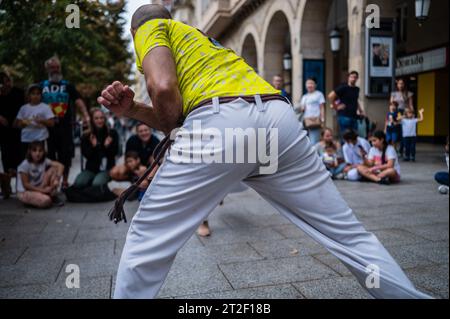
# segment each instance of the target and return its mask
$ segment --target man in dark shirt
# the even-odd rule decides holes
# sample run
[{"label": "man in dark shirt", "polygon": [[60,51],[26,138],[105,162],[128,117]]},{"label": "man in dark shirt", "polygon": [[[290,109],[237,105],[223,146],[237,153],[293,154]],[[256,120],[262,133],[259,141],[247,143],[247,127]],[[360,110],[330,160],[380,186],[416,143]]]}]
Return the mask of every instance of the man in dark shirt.
[{"label": "man in dark shirt", "polygon": [[[140,123],[136,125],[136,135],[131,136],[128,140],[126,144],[126,149],[125,153],[134,152],[138,153],[140,159],[140,163],[145,166],[149,166],[152,162],[153,158],[152,157],[153,152],[160,140],[152,134],[152,129],[144,123]],[[125,181],[129,180],[129,173],[126,165],[117,165],[110,171],[110,175],[113,180],[120,181]]]},{"label": "man in dark shirt", "polygon": [[13,86],[12,79],[7,74],[2,72],[0,75],[0,146],[3,169],[6,174],[2,175],[1,179],[2,183],[2,190],[4,198],[8,198],[11,191],[10,184],[11,177],[15,175],[16,170],[22,160],[21,153],[17,151],[17,146],[20,145],[20,129],[13,127],[13,124],[16,117],[21,106],[24,105],[24,92],[20,89]]},{"label": "man in dark shirt", "polygon": [[69,172],[74,151],[73,128],[76,118],[74,107],[78,107],[82,113],[84,122],[88,124],[90,118],[85,105],[74,85],[63,79],[61,68],[61,63],[57,57],[53,57],[45,62],[45,67],[49,75],[49,79],[41,82],[43,93],[43,102],[49,104],[56,118],[55,126],[49,129],[48,150],[48,158],[61,162],[64,166],[63,187],[67,187]]},{"label": "man in dark shirt", "polygon": [[358,100],[359,98],[360,88],[355,85],[359,77],[359,72],[353,71],[348,74],[348,82],[340,85],[334,90],[328,96],[333,108],[337,110],[337,117],[341,139],[344,132],[348,130],[352,130],[357,131],[357,122],[358,114],[361,116],[365,116],[365,112]]}]

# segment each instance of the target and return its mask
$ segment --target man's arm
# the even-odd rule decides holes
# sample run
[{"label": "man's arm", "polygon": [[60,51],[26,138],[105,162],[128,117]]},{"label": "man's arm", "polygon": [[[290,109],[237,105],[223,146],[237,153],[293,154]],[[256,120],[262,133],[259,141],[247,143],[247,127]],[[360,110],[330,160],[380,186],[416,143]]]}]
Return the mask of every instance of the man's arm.
[{"label": "man's arm", "polygon": [[364,108],[358,100],[357,104],[358,102],[358,107],[359,115],[364,116],[365,116],[365,110]]},{"label": "man's arm", "polygon": [[83,115],[83,118],[86,123],[89,123],[90,118],[89,114],[87,110],[87,108],[84,102],[81,98],[79,98],[75,100],[75,104],[78,109],[80,110]]},{"label": "man's arm", "polygon": [[152,101],[154,112],[164,133],[169,134],[171,130],[178,127],[179,120],[182,115],[182,98],[179,89],[175,62],[171,50],[167,47],[161,46],[153,49],[144,58],[142,65],[144,73],[148,92]]},{"label": "man's arm", "polygon": [[105,89],[97,101],[119,116],[125,116],[140,121],[157,130],[163,131],[165,134],[169,134],[171,130],[177,127],[179,120],[182,115],[182,98],[178,86],[178,82],[175,63],[171,51],[166,47],[157,47],[152,50],[146,55],[142,64],[146,81],[148,92],[152,100],[153,107],[134,101],[134,92],[127,86],[117,81],[110,85]]}]

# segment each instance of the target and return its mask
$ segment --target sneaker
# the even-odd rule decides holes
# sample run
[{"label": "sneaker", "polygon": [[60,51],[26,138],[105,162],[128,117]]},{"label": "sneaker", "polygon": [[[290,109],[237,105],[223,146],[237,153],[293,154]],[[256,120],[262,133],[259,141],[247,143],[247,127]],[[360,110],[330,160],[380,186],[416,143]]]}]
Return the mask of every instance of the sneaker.
[{"label": "sneaker", "polygon": [[408,158],[404,158],[403,161],[408,162],[411,160]]},{"label": "sneaker", "polygon": [[389,185],[391,184],[389,178],[387,177],[385,177],[381,179],[378,183],[382,185]]},{"label": "sneaker", "polygon": [[449,187],[444,185],[440,185],[438,189],[439,193],[440,193],[444,195],[448,194],[449,192]]},{"label": "sneaker", "polygon": [[344,173],[340,173],[336,175],[335,178],[337,180],[344,180],[345,176]]},{"label": "sneaker", "polygon": [[59,207],[64,206],[65,202],[57,195],[56,195],[52,197],[52,201],[53,205]]}]

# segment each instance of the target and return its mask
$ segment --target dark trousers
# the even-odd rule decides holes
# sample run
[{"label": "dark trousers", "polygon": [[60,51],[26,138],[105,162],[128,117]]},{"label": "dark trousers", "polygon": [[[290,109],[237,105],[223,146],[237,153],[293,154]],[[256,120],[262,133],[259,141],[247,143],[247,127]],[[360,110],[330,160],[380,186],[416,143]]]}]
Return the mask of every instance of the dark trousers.
[{"label": "dark trousers", "polygon": [[435,178],[436,182],[442,185],[450,186],[449,185],[449,173],[447,172],[439,172],[435,174]]},{"label": "dark trousers", "polygon": [[18,150],[18,145],[20,145],[20,130],[12,128],[5,128],[0,131],[0,147],[3,169],[5,173],[11,170],[15,171],[22,161],[23,161],[22,152]]},{"label": "dark trousers", "polygon": [[414,160],[416,155],[416,137],[414,136],[412,137],[403,137],[402,141],[405,148],[405,153],[404,157],[406,160],[410,159]]}]

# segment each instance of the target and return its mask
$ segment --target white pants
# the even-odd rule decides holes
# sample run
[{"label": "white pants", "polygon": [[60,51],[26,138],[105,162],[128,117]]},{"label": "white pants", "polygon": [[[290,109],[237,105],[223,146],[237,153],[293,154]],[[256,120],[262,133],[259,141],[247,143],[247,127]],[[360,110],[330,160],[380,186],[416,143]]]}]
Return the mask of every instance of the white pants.
[{"label": "white pants", "polygon": [[[260,175],[258,163],[227,164],[223,163],[176,163],[173,153],[186,148],[182,140],[177,138],[142,200],[138,211],[132,220],[123,251],[118,271],[114,298],[154,298],[163,284],[178,251],[193,234],[199,225],[229,192],[236,188],[242,182],[254,189],[283,215],[326,248],[346,265],[364,288],[369,269],[374,269],[373,265],[379,269],[380,288],[367,289],[376,298],[426,298],[430,296],[417,291],[398,265],[373,234],[365,230],[340,195],[298,121],[291,106],[281,101],[251,104],[239,99],[231,103],[204,107],[194,110],[186,119],[182,127],[196,135],[201,133],[193,131],[193,120],[201,120],[202,129],[215,128],[222,132],[227,128],[278,128],[278,170],[272,175]],[[222,152],[228,149],[219,146],[213,151]],[[202,146],[212,142],[205,140]]]}]

